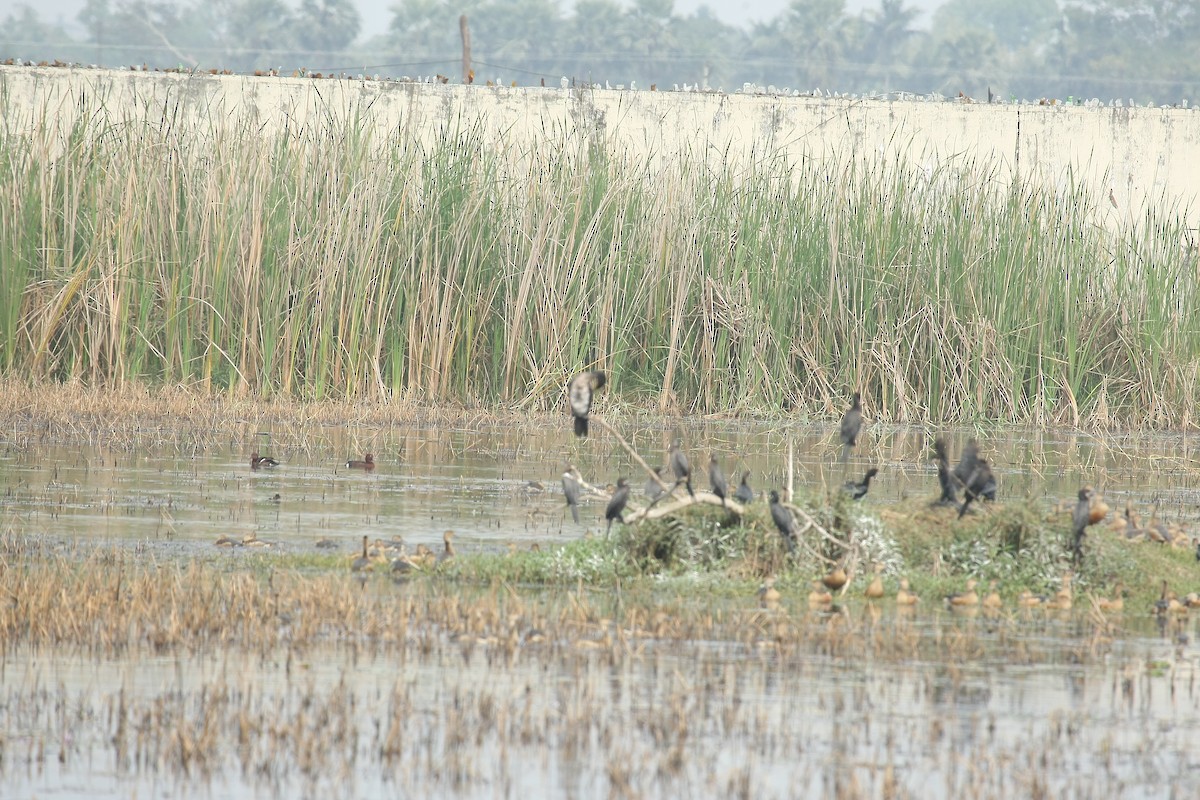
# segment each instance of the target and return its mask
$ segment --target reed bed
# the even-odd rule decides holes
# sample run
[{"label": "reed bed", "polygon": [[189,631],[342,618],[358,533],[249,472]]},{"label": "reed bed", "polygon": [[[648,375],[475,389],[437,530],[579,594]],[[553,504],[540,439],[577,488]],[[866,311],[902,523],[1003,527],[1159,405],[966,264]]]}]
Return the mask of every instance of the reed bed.
[{"label": "reed bed", "polygon": [[555,135],[524,149],[496,144],[480,129],[450,122],[433,134],[378,129],[365,106],[348,117],[264,137],[251,119],[216,118],[195,126],[168,108],[160,120],[124,119],[97,105],[68,130],[45,118],[0,141],[0,366],[7,375],[108,386],[183,385],[208,394],[313,400],[448,402],[490,408],[545,409],[558,403],[565,378],[586,364],[614,374],[610,403],[689,413],[835,413],[850,388],[860,388],[878,419],[1019,422],[1184,427],[1196,420],[1200,338],[1194,241],[1181,208],[1158,207],[1114,232],[1100,227],[1087,192],[1067,179],[1061,187],[1003,181],[997,166],[972,160],[931,172],[868,158],[727,163],[692,156],[669,162],[637,161]]}]

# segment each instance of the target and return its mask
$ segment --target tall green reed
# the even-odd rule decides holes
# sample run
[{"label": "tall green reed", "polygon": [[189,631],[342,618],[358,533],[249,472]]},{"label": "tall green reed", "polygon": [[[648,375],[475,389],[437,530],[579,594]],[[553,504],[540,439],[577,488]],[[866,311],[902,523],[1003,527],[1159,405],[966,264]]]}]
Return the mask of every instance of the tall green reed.
[{"label": "tall green reed", "polygon": [[1098,226],[1091,192],[1068,174],[1059,187],[1009,180],[994,163],[964,159],[927,172],[905,162],[843,157],[792,163],[782,157],[637,159],[550,130],[539,143],[503,144],[475,125],[450,120],[434,132],[378,129],[364,106],[264,136],[254,120],[211,117],[207,126],[184,125],[176,108],[154,121],[117,118],[97,107],[64,132],[47,118],[0,143],[0,364],[8,374],[109,384],[170,381],[236,394],[412,400],[537,408],[559,403],[564,379],[587,364],[611,370],[615,400],[688,413],[837,412],[855,387],[863,391],[876,417],[903,421],[985,420],[1174,426],[1195,420],[1200,318],[1184,210],[1161,203],[1114,231]]}]

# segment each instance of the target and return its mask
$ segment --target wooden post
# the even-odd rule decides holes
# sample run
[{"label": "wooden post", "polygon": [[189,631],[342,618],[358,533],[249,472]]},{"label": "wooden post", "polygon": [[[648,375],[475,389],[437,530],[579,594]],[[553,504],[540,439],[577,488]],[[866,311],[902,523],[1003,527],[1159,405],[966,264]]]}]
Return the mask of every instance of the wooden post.
[{"label": "wooden post", "polygon": [[462,40],[462,79],[464,84],[469,84],[473,83],[473,71],[471,67],[471,54],[470,35],[467,14],[462,14],[459,21]]}]

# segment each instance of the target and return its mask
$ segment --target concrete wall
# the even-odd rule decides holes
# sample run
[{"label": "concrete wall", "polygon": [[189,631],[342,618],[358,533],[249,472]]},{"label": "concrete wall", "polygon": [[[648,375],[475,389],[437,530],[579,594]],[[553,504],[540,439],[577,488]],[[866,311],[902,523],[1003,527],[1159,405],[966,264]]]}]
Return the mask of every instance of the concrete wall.
[{"label": "concrete wall", "polygon": [[344,116],[366,108],[382,131],[405,126],[430,136],[440,123],[476,120],[502,144],[526,145],[545,138],[603,145],[664,159],[680,153],[738,160],[782,155],[790,159],[902,158],[930,171],[944,165],[987,164],[1005,181],[1014,173],[1059,185],[1071,179],[1088,185],[1105,226],[1138,219],[1146,202],[1186,206],[1194,226],[1200,218],[1200,112],[1194,109],[979,104],[959,101],[902,101],[712,93],[495,87],[284,77],[222,76],[129,72],[76,68],[0,67],[0,106],[8,132],[33,132],[52,120],[64,129],[74,120],[82,101],[101,102],[117,118],[158,120],[168,108],[206,128],[221,120],[254,118],[265,131]]}]

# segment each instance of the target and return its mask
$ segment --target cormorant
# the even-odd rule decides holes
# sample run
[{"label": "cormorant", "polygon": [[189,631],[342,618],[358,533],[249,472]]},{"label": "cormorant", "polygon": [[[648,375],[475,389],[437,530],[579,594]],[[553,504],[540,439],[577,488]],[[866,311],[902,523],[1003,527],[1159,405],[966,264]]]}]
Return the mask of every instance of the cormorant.
[{"label": "cormorant", "polygon": [[597,370],[588,370],[580,373],[573,378],[568,385],[568,396],[570,409],[574,418],[574,431],[576,436],[585,438],[588,434],[588,417],[593,399],[594,393],[606,384],[606,376],[604,372]]}]

